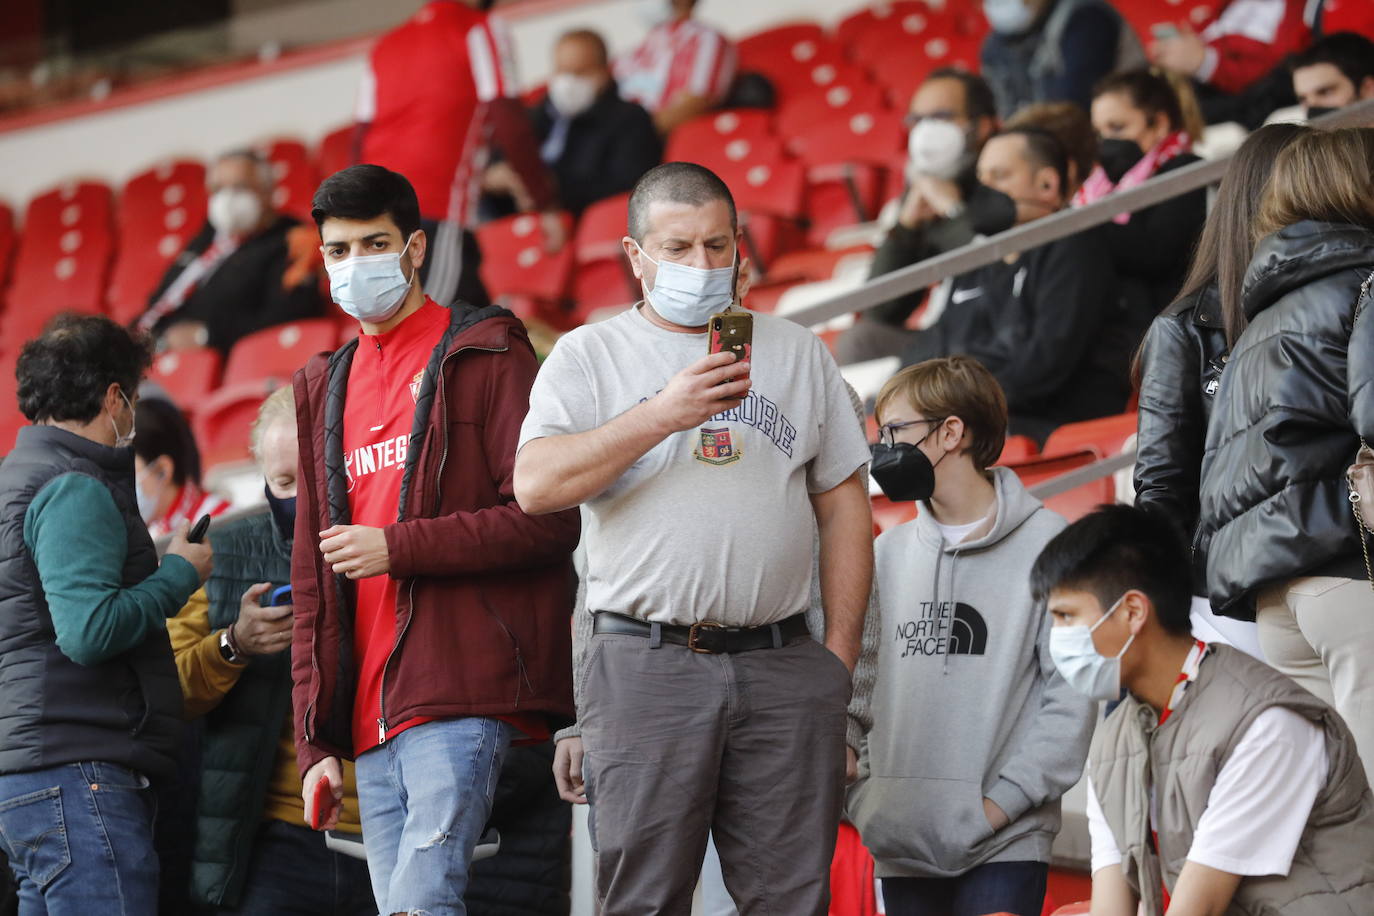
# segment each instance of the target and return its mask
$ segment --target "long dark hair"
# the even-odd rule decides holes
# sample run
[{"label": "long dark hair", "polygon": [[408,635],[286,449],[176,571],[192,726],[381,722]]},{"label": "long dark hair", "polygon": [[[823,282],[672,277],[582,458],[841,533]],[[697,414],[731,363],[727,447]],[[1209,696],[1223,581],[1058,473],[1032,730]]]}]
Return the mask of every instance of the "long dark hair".
[{"label": "long dark hair", "polygon": [[1178,299],[1187,298],[1214,284],[1218,290],[1228,347],[1232,346],[1248,324],[1241,302],[1241,288],[1253,251],[1252,233],[1276,159],[1283,148],[1312,129],[1296,124],[1271,124],[1260,128],[1250,135],[1233,156],[1222,178],[1214,204],[1201,232],[1191,265]]}]

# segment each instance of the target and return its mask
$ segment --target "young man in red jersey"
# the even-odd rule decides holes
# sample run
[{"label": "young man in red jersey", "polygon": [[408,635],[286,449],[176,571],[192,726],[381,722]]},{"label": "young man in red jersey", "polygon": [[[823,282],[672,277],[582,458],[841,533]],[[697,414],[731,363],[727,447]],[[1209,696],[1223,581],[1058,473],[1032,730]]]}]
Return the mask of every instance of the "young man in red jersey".
[{"label": "young man in red jersey", "polygon": [[414,190],[405,177],[376,165],[358,165],[334,174],[320,186],[312,206],[335,302],[360,324],[360,336],[334,354],[317,354],[295,378],[300,450],[299,500],[292,566],[295,608],[292,659],[299,762],[308,814],[322,779],[329,778],[319,826],[329,828],[337,817],[340,757],[356,758],[360,813],[378,912],[461,913],[472,851],[489,815],[504,752],[512,740],[543,737],[571,716],[571,554],[580,533],[576,511],[532,519],[515,504],[512,487],[515,446],[536,369],[536,358],[520,321],[502,308],[442,307],[424,294],[416,277],[428,245]]}]

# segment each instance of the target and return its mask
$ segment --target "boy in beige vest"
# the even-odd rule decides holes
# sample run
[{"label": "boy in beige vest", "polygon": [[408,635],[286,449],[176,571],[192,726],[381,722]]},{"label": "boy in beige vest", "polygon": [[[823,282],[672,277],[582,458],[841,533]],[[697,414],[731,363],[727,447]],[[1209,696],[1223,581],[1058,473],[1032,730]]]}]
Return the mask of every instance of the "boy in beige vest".
[{"label": "boy in beige vest", "polygon": [[1225,914],[1229,916],[1351,916],[1374,913],[1374,803],[1349,730],[1333,710],[1281,674],[1239,651],[1194,639],[1189,626],[1189,581],[1183,549],[1166,523],[1128,506],[1101,507],[1063,531],[1046,546],[1032,570],[1032,588],[1054,618],[1049,647],[1059,672],[1071,685],[1097,700],[1115,699],[1124,687],[1128,696],[1096,731],[1089,755],[1087,808],[1092,844],[1093,916],[1136,916],[1138,903],[1149,916],[1167,914]]}]

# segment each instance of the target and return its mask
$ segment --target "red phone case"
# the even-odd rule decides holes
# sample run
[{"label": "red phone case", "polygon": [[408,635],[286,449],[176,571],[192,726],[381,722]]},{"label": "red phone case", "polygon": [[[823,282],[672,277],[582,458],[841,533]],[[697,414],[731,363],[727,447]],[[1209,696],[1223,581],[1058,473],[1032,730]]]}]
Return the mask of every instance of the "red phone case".
[{"label": "red phone case", "polygon": [[312,829],[320,830],[326,818],[325,815],[332,809],[334,802],[331,783],[328,777],[322,777],[317,784],[313,793],[311,801],[310,821]]}]

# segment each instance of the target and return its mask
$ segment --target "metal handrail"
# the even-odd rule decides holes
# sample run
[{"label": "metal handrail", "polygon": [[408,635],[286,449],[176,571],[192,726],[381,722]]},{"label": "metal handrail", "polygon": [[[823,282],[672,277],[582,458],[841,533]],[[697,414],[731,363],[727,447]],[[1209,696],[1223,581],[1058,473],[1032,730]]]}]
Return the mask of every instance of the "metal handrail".
[{"label": "metal handrail", "polygon": [[[865,311],[893,299],[994,262],[1009,255],[1035,248],[1108,222],[1120,214],[1141,210],[1219,181],[1231,157],[1203,161],[1154,177],[1138,186],[1112,194],[1089,205],[1060,212],[871,279],[862,286],[784,316],[807,327],[850,313]],[[1327,129],[1374,124],[1374,100],[1367,100],[1312,120],[1311,126]]]}]

